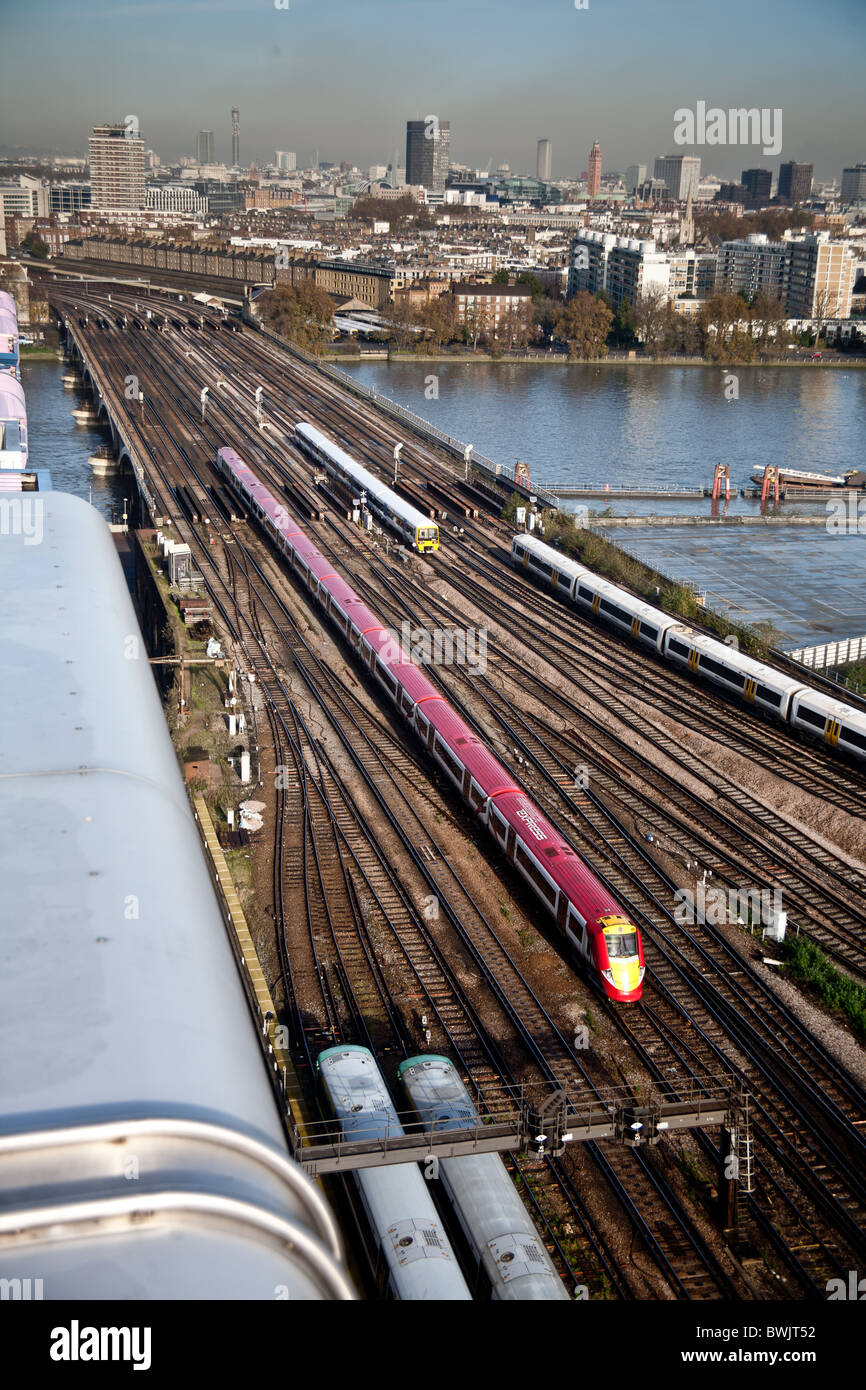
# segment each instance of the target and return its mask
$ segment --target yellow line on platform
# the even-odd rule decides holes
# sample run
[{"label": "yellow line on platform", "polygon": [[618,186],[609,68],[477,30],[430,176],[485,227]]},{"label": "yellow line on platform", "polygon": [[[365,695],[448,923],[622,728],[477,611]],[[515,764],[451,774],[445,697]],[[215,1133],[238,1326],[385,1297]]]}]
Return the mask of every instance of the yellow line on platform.
[{"label": "yellow line on platform", "polygon": [[249,927],[205,801],[200,795],[194,795],[193,800],[196,817],[199,822],[220,890],[227,918],[227,926],[244,976],[254,1000],[260,1033],[280,1089],[290,1110],[294,1124],[302,1140],[307,1137],[304,1109],[302,1105],[300,1085],[290,1054],[276,1039],[277,1019],[273,1000],[260,964]]}]

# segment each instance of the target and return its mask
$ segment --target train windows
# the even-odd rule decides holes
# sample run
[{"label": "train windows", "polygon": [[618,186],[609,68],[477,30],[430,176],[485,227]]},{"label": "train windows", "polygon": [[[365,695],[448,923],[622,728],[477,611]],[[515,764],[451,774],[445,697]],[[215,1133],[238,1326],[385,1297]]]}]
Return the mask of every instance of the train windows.
[{"label": "train windows", "polygon": [[766,686],[758,684],[756,690],[756,698],[777,708],[781,707],[782,699],[781,694],[772,690]]},{"label": "train windows", "polygon": [[658,638],[658,629],[649,626],[642,622],[640,630],[642,635],[648,638],[654,642],[656,642]]},{"label": "train windows", "polygon": [[584,586],[579,584],[577,592],[579,597],[590,603],[594,601],[595,595],[593,591]]},{"label": "train windows", "polygon": [[553,567],[545,562],[532,558],[530,563],[532,568],[534,568],[548,577],[551,577],[553,573]]},{"label": "train windows", "polygon": [[532,882],[549,905],[553,908],[556,898],[556,892],[540,871],[523,847],[522,843],[518,841],[515,848],[515,862]]},{"label": "train windows", "polygon": [[726,682],[742,689],[745,684],[745,678],[742,674],[711,658],[701,655],[699,663],[699,670],[713,673]]},{"label": "train windows", "polygon": [[606,599],[602,599],[599,606],[601,611],[607,615],[616,618],[631,626],[632,615],[617,605]]},{"label": "train windows", "polygon": [[434,742],[434,750],[454,776],[458,780],[462,778],[463,770],[461,766],[441,740],[437,737]]},{"label": "train windows", "polygon": [[842,726],[840,733],[840,741],[866,751],[866,737],[853,729]]},{"label": "train windows", "polygon": [[798,716],[800,720],[823,730],[826,722],[825,716],[816,712],[801,704],[798,711]]},{"label": "train windows", "polygon": [[560,573],[558,577],[558,585],[566,590],[570,589],[572,582],[571,577]]},{"label": "train windows", "polygon": [[668,644],[668,651],[677,655],[688,658],[690,654],[690,648],[684,643],[676,639],[671,639]]},{"label": "train windows", "polygon": [[616,932],[604,931],[604,939],[608,954],[610,960],[628,958],[638,955],[637,931],[632,928],[631,930]]}]

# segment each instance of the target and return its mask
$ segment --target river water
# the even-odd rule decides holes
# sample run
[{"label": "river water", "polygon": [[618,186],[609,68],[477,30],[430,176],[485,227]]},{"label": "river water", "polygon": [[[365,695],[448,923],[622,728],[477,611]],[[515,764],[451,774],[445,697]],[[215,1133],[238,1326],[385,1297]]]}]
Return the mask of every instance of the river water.
[{"label": "river water", "polygon": [[[837,474],[864,465],[866,434],[866,372],[855,368],[633,365],[431,363],[361,362],[344,366],[354,378],[404,405],[511,471],[517,459],[527,462],[535,484],[710,487],[715,463],[728,462],[734,489],[752,485],[749,475],[769,463]],[[866,634],[866,500],[844,529],[827,527],[826,503],[786,503],[780,511],[818,514],[823,524],[769,529],[637,528],[606,530],[605,534],[674,578],[694,583],[714,605],[744,623],[770,619],[782,633],[781,646],[796,647]],[[614,515],[710,514],[710,502],[613,498]],[[758,514],[759,501],[737,497],[730,503],[729,513]],[[564,504],[604,509],[605,499]]]},{"label": "river water", "polygon": [[[714,464],[728,462],[734,486],[750,486],[751,473],[769,463],[836,473],[861,464],[866,430],[866,370],[812,367],[715,367],[612,363],[607,365],[475,363],[426,363],[418,362],[345,364],[345,370],[365,385],[374,387],[513,472],[517,459],[528,463],[532,480],[542,486],[573,485],[711,486]],[[615,500],[615,510],[629,515],[662,510],[661,504]]]},{"label": "river water", "polygon": [[87,460],[108,437],[103,430],[76,424],[71,413],[79,399],[78,392],[64,388],[61,382],[62,363],[58,360],[43,359],[23,360],[22,379],[27,405],[30,467],[50,470],[54,489],[69,492],[90,501],[109,522],[121,522],[124,490],[131,486],[130,478],[121,479],[119,474],[101,478],[94,475]]},{"label": "river water", "polygon": [[[866,371],[804,368],[736,368],[738,399],[726,400],[723,372],[707,367],[423,363],[347,363],[353,377],[391,397],[510,469],[518,458],[528,462],[534,482],[709,486],[715,461],[730,461],[733,484],[743,486],[754,469],[769,462],[836,472],[862,465],[866,435]],[[782,645],[793,647],[866,634],[866,502],[860,525],[829,533],[821,526],[713,531],[700,528],[624,529],[605,533],[673,577],[688,580],[706,592],[708,601],[742,621],[772,620],[783,634]],[[119,522],[129,478],[96,478],[87,459],[106,438],[102,431],[77,425],[71,416],[78,394],[62,387],[60,361],[38,360],[23,363],[22,376],[27,399],[31,466],[50,469],[54,487],[89,499],[108,521]],[[652,512],[708,512],[710,503],[614,500],[616,515],[645,515]],[[737,498],[730,509],[755,512],[757,503]],[[822,503],[798,504],[795,509],[824,512]]]}]

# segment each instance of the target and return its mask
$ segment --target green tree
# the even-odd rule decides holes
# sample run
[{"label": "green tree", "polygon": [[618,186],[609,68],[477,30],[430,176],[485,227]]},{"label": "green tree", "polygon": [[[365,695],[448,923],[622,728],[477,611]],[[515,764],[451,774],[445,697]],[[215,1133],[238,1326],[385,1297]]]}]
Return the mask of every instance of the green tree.
[{"label": "green tree", "polygon": [[554,315],[554,329],[557,335],[567,343],[570,357],[596,359],[605,356],[607,351],[606,342],[613,319],[612,311],[595,296],[585,291],[580,291],[565,303]]},{"label": "green tree", "polygon": [[309,280],[297,286],[279,285],[261,295],[258,302],[266,325],[308,351],[318,352],[333,339],[333,299]]},{"label": "green tree", "polygon": [[36,259],[44,260],[48,258],[49,250],[47,243],[41,239],[34,230],[30,230],[21,239],[20,246]]}]

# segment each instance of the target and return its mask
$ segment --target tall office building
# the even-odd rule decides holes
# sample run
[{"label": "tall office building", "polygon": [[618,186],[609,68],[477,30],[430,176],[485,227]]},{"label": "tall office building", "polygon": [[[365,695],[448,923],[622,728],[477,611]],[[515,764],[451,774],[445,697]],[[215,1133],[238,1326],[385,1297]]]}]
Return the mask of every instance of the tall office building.
[{"label": "tall office building", "polygon": [[589,157],[587,193],[590,198],[599,197],[601,189],[602,156],[599,144],[596,140],[592,147]]},{"label": "tall office building", "polygon": [[539,139],[537,147],[536,177],[540,180],[549,181],[551,177],[552,159],[552,145],[550,139]]},{"label": "tall office building", "polygon": [[778,183],[778,197],[794,206],[807,200],[811,195],[813,172],[813,168],[811,164],[790,161],[780,165]]},{"label": "tall office building", "polygon": [[239,167],[240,161],[239,113],[239,107],[233,106],[231,111],[232,133],[232,167]]},{"label": "tall office building", "polygon": [[866,199],[866,163],[858,163],[857,165],[843,168],[842,175],[840,199],[842,204],[848,204],[860,200]]},{"label": "tall office building", "polygon": [[450,121],[440,121],[432,117],[427,120],[411,120],[407,122],[406,157],[406,180],[409,185],[422,186],[428,189],[444,191],[450,160]]},{"label": "tall office building", "polygon": [[656,158],[654,164],[654,178],[664,180],[673,201],[685,201],[691,186],[693,200],[697,200],[701,162],[700,157],[680,155],[668,155]]},{"label": "tall office building", "polygon": [[106,124],[94,127],[89,142],[89,156],[92,194],[91,203],[95,209],[141,209],[145,203],[144,166],[144,142],[137,128],[119,124],[115,125]]},{"label": "tall office building", "polygon": [[742,170],[741,183],[746,189],[750,202],[754,204],[761,204],[768,203],[770,199],[772,178],[771,170],[760,168]]},{"label": "tall office building", "polygon": [[632,164],[625,169],[624,180],[627,195],[632,196],[640,186],[646,181],[647,173],[647,166],[644,164]]},{"label": "tall office building", "polygon": [[284,172],[293,172],[297,168],[295,152],[281,151],[279,150],[275,152],[275,164],[278,170]]},{"label": "tall office building", "polygon": [[214,157],[214,133],[211,131],[200,131],[196,138],[196,162],[200,165],[211,165],[215,162]]}]

